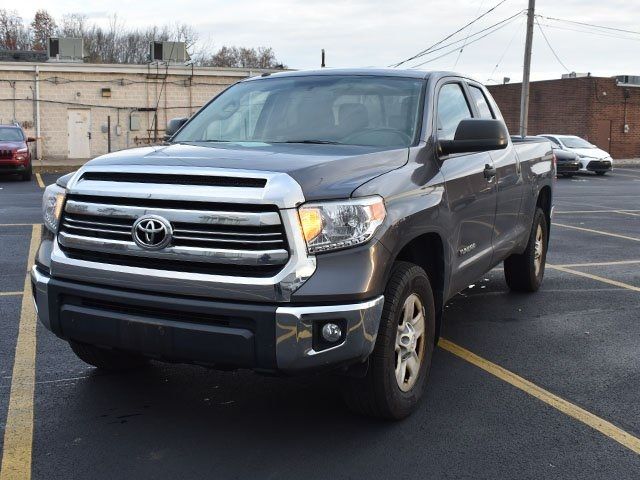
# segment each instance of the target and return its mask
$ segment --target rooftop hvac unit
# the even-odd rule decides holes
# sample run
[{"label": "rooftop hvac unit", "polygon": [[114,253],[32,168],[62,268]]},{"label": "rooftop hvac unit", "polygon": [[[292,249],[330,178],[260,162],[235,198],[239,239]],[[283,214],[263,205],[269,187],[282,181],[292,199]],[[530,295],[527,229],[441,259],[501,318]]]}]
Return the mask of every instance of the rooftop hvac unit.
[{"label": "rooftop hvac unit", "polygon": [[186,51],[185,42],[174,42],[164,41],[160,42],[152,41],[150,44],[150,57],[151,61],[159,61],[166,62],[183,63],[190,59]]},{"label": "rooftop hvac unit", "polygon": [[621,85],[635,87],[640,87],[640,76],[622,75],[618,75],[620,76],[616,76],[616,81],[618,85]]},{"label": "rooftop hvac unit", "polygon": [[49,61],[66,61],[79,62],[83,61],[84,52],[83,51],[83,39],[79,38],[59,38],[51,37],[48,41],[48,47],[47,52]]}]

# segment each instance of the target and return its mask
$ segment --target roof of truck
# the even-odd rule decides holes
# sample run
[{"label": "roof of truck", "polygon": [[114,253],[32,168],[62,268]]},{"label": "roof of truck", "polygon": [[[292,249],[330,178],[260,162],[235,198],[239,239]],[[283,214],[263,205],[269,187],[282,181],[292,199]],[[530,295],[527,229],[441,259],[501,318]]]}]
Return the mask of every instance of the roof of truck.
[{"label": "roof of truck", "polygon": [[[424,79],[434,76],[457,76],[464,77],[464,75],[452,72],[438,71],[426,71],[411,69],[379,68],[321,68],[323,69],[310,70],[288,71],[269,74],[262,76],[270,78],[277,77],[286,77],[317,76],[387,76]],[[250,80],[260,79],[262,77],[252,77]]]}]

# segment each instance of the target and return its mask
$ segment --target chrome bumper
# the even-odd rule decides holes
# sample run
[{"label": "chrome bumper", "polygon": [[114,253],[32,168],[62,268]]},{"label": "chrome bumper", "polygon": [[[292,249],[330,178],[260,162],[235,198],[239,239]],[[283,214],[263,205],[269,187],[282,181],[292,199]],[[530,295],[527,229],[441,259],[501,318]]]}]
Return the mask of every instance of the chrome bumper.
[{"label": "chrome bumper", "polygon": [[[60,284],[65,283],[64,289],[77,296],[92,295],[96,298],[108,297],[108,301],[129,302],[126,293],[106,287],[94,287],[57,279],[53,280],[34,266],[31,271],[34,301],[40,322],[48,329],[62,337],[150,354],[156,358],[171,358],[179,350],[178,360],[197,363],[227,363],[222,351],[230,341],[241,342],[242,350],[247,352],[268,351],[265,356],[276,360],[267,365],[247,354],[237,366],[262,370],[275,370],[290,374],[325,369],[338,365],[364,361],[371,353],[375,345],[384,302],[383,295],[365,302],[341,305],[271,307],[270,313],[264,313],[268,306],[260,306],[260,312],[252,313],[251,305],[212,301],[206,308],[214,316],[234,309],[255,322],[275,322],[275,327],[265,329],[258,326],[252,331],[241,330],[242,340],[238,340],[238,330],[223,328],[217,336],[211,336],[210,325],[183,321],[179,318],[169,320],[152,318],[154,309],[167,305],[174,309],[174,302],[170,296],[158,294],[144,294],[152,308],[148,317],[113,314],[97,311],[76,314],[72,322],[60,329],[61,311],[70,309],[61,305]],[[345,335],[337,345],[315,351],[314,346],[314,324],[328,321],[339,322],[344,326]],[[119,333],[114,337],[103,337],[98,341],[93,339],[103,331],[106,323],[110,323],[111,331]],[[167,342],[172,338],[183,339],[182,344],[155,351],[158,346],[167,347]],[[206,351],[210,358],[201,358],[202,350],[194,350],[191,345],[206,343]],[[177,299],[175,309],[184,308],[184,316],[189,316],[189,307],[179,307]],[[130,343],[131,337],[148,343],[140,345]],[[128,331],[138,332],[145,331],[144,335],[127,336]],[[201,309],[204,300],[193,300],[198,302]],[[162,332],[162,339],[154,338]],[[181,299],[181,305],[190,301]],[[84,291],[95,290],[91,294]]]},{"label": "chrome bumper", "polygon": [[34,265],[31,270],[32,292],[35,309],[38,316],[41,322],[46,328],[51,329],[49,313],[48,286],[50,279],[51,278],[41,273]]},{"label": "chrome bumper", "polygon": [[[276,311],[276,356],[279,369],[290,372],[324,367],[354,360],[365,360],[374,349],[385,297],[380,296],[370,301],[347,305],[291,307],[279,307]],[[330,321],[343,320],[346,324],[346,335],[340,344],[318,351],[313,348],[313,323]]]}]

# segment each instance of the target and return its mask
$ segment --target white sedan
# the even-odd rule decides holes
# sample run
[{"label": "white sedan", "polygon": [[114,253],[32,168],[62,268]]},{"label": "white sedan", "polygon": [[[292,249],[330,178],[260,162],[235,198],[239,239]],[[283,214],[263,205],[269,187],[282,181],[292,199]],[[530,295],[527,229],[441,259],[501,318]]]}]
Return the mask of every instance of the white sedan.
[{"label": "white sedan", "polygon": [[612,169],[613,162],[609,153],[599,148],[580,137],[571,135],[546,134],[537,135],[546,138],[558,148],[576,153],[578,155],[581,166],[579,171],[586,172],[594,172],[599,175],[603,175]]}]

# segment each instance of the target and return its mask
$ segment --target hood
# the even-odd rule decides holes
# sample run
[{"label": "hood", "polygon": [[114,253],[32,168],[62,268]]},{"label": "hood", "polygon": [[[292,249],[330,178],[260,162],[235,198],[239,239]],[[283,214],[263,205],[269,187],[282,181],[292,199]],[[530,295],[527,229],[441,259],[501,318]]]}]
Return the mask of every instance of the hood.
[{"label": "hood", "polygon": [[22,148],[24,148],[26,144],[22,141],[0,141],[0,149],[7,150],[14,150]]},{"label": "hood", "polygon": [[208,144],[210,145],[176,144],[166,146],[146,147],[121,151],[99,157],[89,162],[91,166],[107,165],[137,165],[191,167],[210,167],[287,173],[299,183],[307,200],[317,200],[349,197],[353,191],[368,180],[404,165],[408,158],[408,148],[394,149],[366,146],[291,144],[238,144]]},{"label": "hood", "polygon": [[567,148],[567,150],[572,151],[577,154],[581,156],[591,157],[592,158],[601,159],[610,157],[609,153],[601,149],[597,148]]}]

